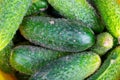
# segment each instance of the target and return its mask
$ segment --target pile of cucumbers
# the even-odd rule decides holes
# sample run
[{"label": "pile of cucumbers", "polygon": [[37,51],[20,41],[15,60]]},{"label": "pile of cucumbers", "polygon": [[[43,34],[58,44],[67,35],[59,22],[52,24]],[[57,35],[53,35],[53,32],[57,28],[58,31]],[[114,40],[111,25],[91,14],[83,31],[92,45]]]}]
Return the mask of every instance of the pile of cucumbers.
[{"label": "pile of cucumbers", "polygon": [[120,80],[120,45],[119,47],[120,41],[120,0],[0,0],[0,68],[3,72],[11,74],[16,76],[17,80]]}]

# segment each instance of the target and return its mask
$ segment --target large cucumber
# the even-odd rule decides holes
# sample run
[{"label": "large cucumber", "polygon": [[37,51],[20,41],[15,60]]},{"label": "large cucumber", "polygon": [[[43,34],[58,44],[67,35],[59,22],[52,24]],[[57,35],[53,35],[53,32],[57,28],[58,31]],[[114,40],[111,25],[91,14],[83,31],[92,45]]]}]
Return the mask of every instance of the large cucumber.
[{"label": "large cucumber", "polygon": [[120,39],[120,0],[92,0],[98,10],[100,15],[101,15],[102,19],[106,25],[107,30],[115,37],[119,39]]},{"label": "large cucumber", "polygon": [[66,54],[68,53],[66,53],[55,51],[50,50],[42,48],[29,45],[20,45],[22,46],[18,46],[13,49],[10,57],[10,63],[13,68],[20,72],[25,74],[29,74],[29,75],[34,73],[43,66],[49,62],[62,56]]},{"label": "large cucumber", "polygon": [[89,26],[92,30],[93,28],[94,32],[98,33],[102,32],[104,28],[101,22],[100,23],[100,18],[99,20],[98,16],[93,8],[89,3],[87,0],[48,0],[49,3],[58,11],[64,16],[67,18],[81,20],[85,23],[88,25],[86,26]]},{"label": "large cucumber", "polygon": [[26,13],[28,8],[32,2],[32,0],[0,0],[0,50],[1,50],[10,42],[19,26],[19,25],[22,21],[23,17]]},{"label": "large cucumber", "polygon": [[73,52],[77,52],[85,50],[91,47],[94,43],[95,42],[94,35],[93,31],[88,27],[81,22],[79,21],[70,20],[62,19],[58,19],[46,17],[42,17],[37,16],[33,17],[29,17],[24,19],[22,24],[20,28],[20,31],[23,36],[31,42],[36,44],[39,45],[52,49],[62,51]]},{"label": "large cucumber", "polygon": [[87,77],[94,73],[98,68],[99,67],[101,62],[100,57],[96,54],[92,52],[81,52],[83,53],[79,53],[71,55],[70,55],[60,58],[49,64],[42,68],[43,69],[39,71],[30,78],[30,80],[83,80]]}]

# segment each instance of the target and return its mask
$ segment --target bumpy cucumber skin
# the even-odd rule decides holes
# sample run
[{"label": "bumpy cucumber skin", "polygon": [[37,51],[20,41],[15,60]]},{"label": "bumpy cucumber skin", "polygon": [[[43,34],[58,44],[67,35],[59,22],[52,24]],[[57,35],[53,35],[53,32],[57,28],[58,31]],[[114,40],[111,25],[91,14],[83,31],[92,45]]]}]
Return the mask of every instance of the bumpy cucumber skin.
[{"label": "bumpy cucumber skin", "polygon": [[8,73],[12,73],[12,69],[13,70],[10,65],[9,60],[11,51],[13,47],[13,42],[12,41],[1,51],[0,52],[0,70],[2,70],[4,72]]},{"label": "bumpy cucumber skin", "polygon": [[89,4],[90,3],[86,1],[88,0],[48,0],[49,3],[58,11],[64,16],[68,18],[73,19],[81,20],[85,23],[88,25],[86,26],[88,26],[93,30],[94,30],[95,33],[99,33],[103,31],[104,27],[99,19],[99,18],[92,6]]},{"label": "bumpy cucumber skin", "polygon": [[120,46],[116,47],[115,49],[112,49],[114,50],[110,52],[110,54],[103,64],[98,71],[89,78],[87,79],[90,80],[120,80]]},{"label": "bumpy cucumber skin", "polygon": [[97,10],[98,8],[99,13],[101,16],[103,20],[106,25],[107,30],[115,37],[118,38],[120,38],[120,26],[119,28],[120,24],[120,1],[118,0],[104,0],[106,1],[102,0],[93,0],[93,2],[96,6]]},{"label": "bumpy cucumber skin", "polygon": [[36,44],[39,45],[52,49],[61,51],[72,52],[77,52],[82,51],[87,49],[93,45],[95,41],[94,36],[95,38],[93,31],[81,22],[77,21],[62,19],[58,19],[46,17],[42,17],[36,16],[34,17],[29,17],[24,19],[22,24],[20,28],[20,31],[23,36],[31,42]]},{"label": "bumpy cucumber skin", "polygon": [[36,72],[43,66],[49,62],[58,58],[62,56],[68,54],[66,53],[55,51],[50,50],[42,48],[29,45],[20,45],[22,46],[18,46],[13,49],[10,57],[10,63],[13,68],[22,73],[30,75]]},{"label": "bumpy cucumber skin", "polygon": [[49,64],[41,70],[39,71],[30,78],[30,80],[82,80],[89,76],[97,70],[100,65],[101,61],[99,56],[93,52],[82,52],[80,53],[75,54],[71,55],[70,55],[60,58],[57,60]]},{"label": "bumpy cucumber skin", "polygon": [[47,0],[32,0],[32,4],[29,8],[26,15],[27,15],[27,16],[35,13],[40,11],[42,9],[47,9],[48,5]]},{"label": "bumpy cucumber skin", "polygon": [[103,55],[109,50],[113,47],[113,38],[111,34],[107,32],[104,32],[99,34],[98,33],[95,45],[91,48],[91,50],[102,56]]},{"label": "bumpy cucumber skin", "polygon": [[19,25],[22,21],[23,17],[27,11],[27,10],[30,5],[32,1],[30,0],[1,0],[0,3],[0,50],[1,50],[10,42],[19,26]]}]

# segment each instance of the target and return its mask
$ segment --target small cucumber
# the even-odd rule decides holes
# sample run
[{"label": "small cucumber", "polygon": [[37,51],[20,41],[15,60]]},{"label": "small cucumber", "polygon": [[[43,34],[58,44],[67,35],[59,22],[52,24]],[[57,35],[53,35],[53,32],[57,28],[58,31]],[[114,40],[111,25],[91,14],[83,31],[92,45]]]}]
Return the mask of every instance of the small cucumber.
[{"label": "small cucumber", "polygon": [[9,61],[11,51],[13,47],[13,45],[12,41],[1,51],[0,52],[0,70],[1,70],[6,73],[12,73],[13,69],[11,67]]},{"label": "small cucumber", "polygon": [[22,21],[23,18],[27,11],[29,7],[32,2],[31,0],[0,0],[0,52],[6,45],[7,47],[7,44],[11,41],[19,26]]},{"label": "small cucumber", "polygon": [[110,52],[110,54],[103,64],[98,71],[89,78],[87,79],[90,80],[120,80],[120,46],[117,46],[114,50]]},{"label": "small cucumber", "polygon": [[30,15],[40,11],[41,9],[41,11],[47,9],[48,5],[47,0],[32,0],[32,4],[29,8],[26,15]]},{"label": "small cucumber", "polygon": [[93,51],[102,56],[103,55],[109,50],[113,47],[113,39],[112,35],[107,32],[104,32],[97,35],[97,37],[96,44],[90,49]]},{"label": "small cucumber", "polygon": [[44,47],[45,47],[56,50],[70,52],[77,52],[85,50],[89,48],[94,44],[95,40],[93,31],[88,27],[81,22],[79,21],[70,20],[62,19],[58,19],[47,17],[35,16],[33,17],[28,17],[24,19],[22,24],[20,28],[20,31],[21,33],[26,39],[35,44],[40,45]]},{"label": "small cucumber", "polygon": [[52,6],[58,11],[62,14],[61,15],[65,16],[66,18],[80,20],[84,22],[86,25],[87,23],[87,27],[88,25],[95,33],[99,33],[103,31],[104,27],[102,23],[99,18],[94,9],[89,3],[87,0],[48,0],[48,1],[51,5]]},{"label": "small cucumber", "polygon": [[13,68],[22,73],[30,75],[34,73],[43,66],[49,62],[62,56],[66,54],[66,53],[55,51],[50,50],[42,48],[29,45],[20,45],[22,46],[18,46],[13,49],[10,57],[10,63]]},{"label": "small cucumber", "polygon": [[42,68],[43,69],[39,71],[30,78],[30,80],[83,80],[87,77],[94,73],[98,68],[100,66],[101,60],[99,56],[93,52],[80,52],[82,53],[78,53],[70,55],[60,58],[57,60],[56,60]]}]

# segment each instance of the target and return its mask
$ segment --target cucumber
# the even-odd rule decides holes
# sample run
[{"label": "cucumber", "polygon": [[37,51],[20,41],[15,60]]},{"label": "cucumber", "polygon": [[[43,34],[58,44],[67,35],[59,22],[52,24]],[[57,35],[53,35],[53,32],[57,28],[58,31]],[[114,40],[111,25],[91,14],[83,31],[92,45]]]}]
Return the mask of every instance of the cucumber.
[{"label": "cucumber", "polygon": [[12,41],[1,51],[0,52],[0,70],[1,70],[6,73],[12,73],[13,71],[13,70],[10,65],[9,60],[11,51],[13,47],[13,42]]},{"label": "cucumber", "polygon": [[[96,7],[99,12],[100,16],[101,14],[102,19],[105,24],[107,29],[113,36],[117,38],[117,39],[120,39],[120,29],[119,27],[120,23],[120,1],[118,0],[104,0],[106,1],[100,0],[92,0]],[[119,40],[119,44],[120,42],[120,40]]]},{"label": "cucumber", "polygon": [[103,31],[104,27],[98,16],[93,8],[89,3],[87,0],[48,0],[48,1],[51,5],[53,7],[58,11],[62,14],[61,15],[65,16],[66,18],[80,20],[84,22],[86,25],[87,23],[87,27],[88,25],[95,33],[99,33]]},{"label": "cucumber", "polygon": [[24,19],[22,24],[20,28],[20,31],[21,33],[26,39],[35,44],[38,45],[55,50],[70,52],[76,52],[83,51],[89,48],[94,44],[95,40],[93,31],[88,27],[81,22],[80,21],[76,21],[63,19],[58,19],[47,17],[33,16],[35,17],[28,17]]},{"label": "cucumber", "polygon": [[33,75],[30,79],[31,80],[83,80],[87,77],[94,73],[98,68],[100,66],[101,60],[99,56],[93,52],[80,52],[82,53],[78,53],[71,55],[66,56],[58,59],[42,68],[43,69],[39,71]]},{"label": "cucumber", "polygon": [[22,21],[24,15],[26,14],[27,10],[32,2],[31,0],[0,0],[0,50],[2,50],[6,45],[7,47],[7,45],[12,39],[19,26]]},{"label": "cucumber", "polygon": [[34,73],[43,66],[51,61],[56,59],[66,54],[66,53],[55,51],[50,50],[39,47],[37,47],[29,45],[21,45],[16,47],[12,50],[10,58],[10,63],[13,68],[22,73],[30,75]]},{"label": "cucumber", "polygon": [[48,5],[47,0],[32,0],[32,4],[29,8],[26,15],[29,16],[27,15],[31,15],[40,11],[44,11],[43,10],[47,9]]},{"label": "cucumber", "polygon": [[97,35],[97,37],[96,44],[90,49],[93,51],[102,56],[103,55],[109,50],[113,47],[113,43],[114,43],[112,35],[107,32],[104,32]]},{"label": "cucumber", "polygon": [[109,56],[108,57],[102,65],[98,71],[89,78],[87,79],[90,80],[120,80],[120,46],[117,46],[116,48],[111,51]]}]

